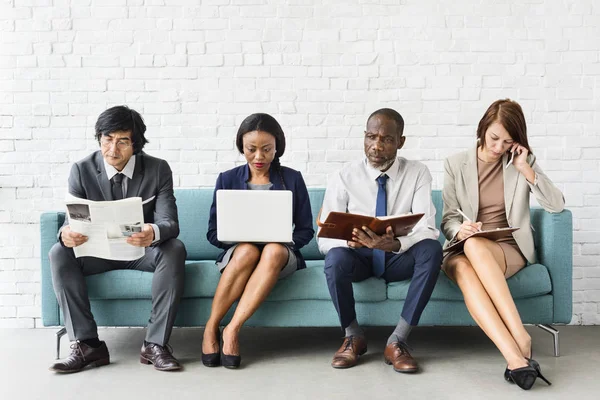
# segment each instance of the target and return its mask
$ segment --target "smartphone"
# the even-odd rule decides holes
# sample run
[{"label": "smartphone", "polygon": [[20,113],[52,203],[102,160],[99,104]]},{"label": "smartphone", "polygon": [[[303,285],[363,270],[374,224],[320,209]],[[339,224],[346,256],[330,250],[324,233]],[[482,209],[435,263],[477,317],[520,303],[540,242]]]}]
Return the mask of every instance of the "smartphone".
[{"label": "smartphone", "polygon": [[506,168],[513,162],[514,156],[514,151],[510,150],[509,150],[511,154],[509,161],[507,163],[504,168]]}]

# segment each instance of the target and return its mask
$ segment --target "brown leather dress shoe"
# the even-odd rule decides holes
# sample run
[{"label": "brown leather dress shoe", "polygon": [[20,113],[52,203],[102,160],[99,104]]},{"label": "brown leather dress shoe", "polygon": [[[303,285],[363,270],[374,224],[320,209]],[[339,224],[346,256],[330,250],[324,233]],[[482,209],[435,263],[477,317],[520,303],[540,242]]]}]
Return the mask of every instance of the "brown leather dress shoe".
[{"label": "brown leather dress shoe", "polygon": [[333,368],[342,369],[353,367],[357,364],[359,356],[365,354],[367,351],[367,342],[365,337],[353,336],[345,337],[343,344],[334,355],[331,365]]},{"label": "brown leather dress shoe", "polygon": [[97,348],[92,347],[82,342],[77,341],[71,345],[72,353],[65,359],[57,362],[50,366],[49,370],[59,373],[73,373],[78,372],[87,367],[97,367],[110,364],[109,352],[104,341],[101,341],[101,346]]},{"label": "brown leather dress shoe", "polygon": [[153,343],[145,343],[142,345],[140,357],[140,362],[143,364],[153,364],[155,369],[162,371],[172,371],[181,369],[182,367],[178,360],[172,355],[172,351],[169,346],[163,346]]},{"label": "brown leather dress shoe", "polygon": [[419,367],[416,361],[409,352],[407,347],[404,343],[394,342],[386,346],[384,353],[384,360],[386,364],[393,365],[393,368],[396,372],[409,373],[417,372]]}]

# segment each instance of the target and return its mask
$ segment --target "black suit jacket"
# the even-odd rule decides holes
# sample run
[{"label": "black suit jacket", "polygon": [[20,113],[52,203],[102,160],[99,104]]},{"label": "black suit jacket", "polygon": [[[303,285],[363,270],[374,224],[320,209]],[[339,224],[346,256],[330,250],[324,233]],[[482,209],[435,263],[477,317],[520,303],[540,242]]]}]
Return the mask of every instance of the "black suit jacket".
[{"label": "black suit jacket", "polygon": [[[178,236],[179,232],[178,216],[176,202],[173,191],[173,183],[172,172],[167,162],[161,159],[153,157],[142,152],[136,155],[135,167],[132,179],[128,183],[126,197],[142,197],[143,206],[144,222],[157,224],[160,232],[160,241],[153,244],[154,245]],[[68,190],[70,194],[76,197],[96,201],[106,201],[113,200],[110,181],[108,180],[101,151],[97,151],[75,163],[72,167],[68,181]],[[67,218],[63,226],[68,225]]]}]

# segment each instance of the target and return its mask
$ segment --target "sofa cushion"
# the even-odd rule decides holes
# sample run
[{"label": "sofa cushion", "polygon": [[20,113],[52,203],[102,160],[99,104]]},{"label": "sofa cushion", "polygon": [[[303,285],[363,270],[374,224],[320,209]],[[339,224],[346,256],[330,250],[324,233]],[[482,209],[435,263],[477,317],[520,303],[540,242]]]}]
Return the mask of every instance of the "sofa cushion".
[{"label": "sofa cushion", "polygon": [[[151,299],[151,291],[152,273],[128,270],[118,270],[86,277],[90,300],[105,299]],[[307,261],[308,268],[296,272],[289,277],[278,282],[266,301],[281,301],[302,299],[321,300],[330,300],[323,269],[323,261]],[[186,274],[184,298],[201,298],[214,296],[220,275],[213,261],[186,261]],[[507,281],[514,299],[534,297],[550,293],[551,289],[550,277],[545,266],[538,264],[534,264],[525,268]],[[386,297],[386,285],[382,279],[370,278],[364,281],[353,284],[356,302],[371,302],[384,301]],[[433,300],[463,301],[462,294],[457,286],[441,272],[431,298]],[[410,281],[391,282],[387,287],[387,298],[394,300],[405,300]]]},{"label": "sofa cushion", "polygon": [[[324,261],[307,261],[307,268],[297,271],[289,277],[278,282],[266,301],[278,301],[302,299],[321,300],[331,300],[328,289],[324,272]],[[376,278],[370,278],[364,281],[353,284],[355,299],[358,302],[374,302],[386,300],[386,286],[384,281]]]},{"label": "sofa cushion", "polygon": [[[153,274],[148,272],[129,270],[116,270],[86,277],[86,281],[88,288],[89,297],[91,300],[126,299],[151,299],[151,287]],[[198,261],[192,262],[186,261],[186,275],[184,293],[184,297],[199,297],[193,294],[200,293],[206,293],[206,297],[214,295],[215,289],[220,275],[216,269],[215,262],[211,260],[209,261]]]},{"label": "sofa cushion", "polygon": [[308,191],[311,208],[313,219],[313,228],[315,232],[315,237],[305,246],[300,250],[305,260],[322,260],[325,258],[320,253],[318,249],[316,238],[316,234],[318,230],[316,222],[323,201],[325,190],[318,188],[309,188]]},{"label": "sofa cushion", "polygon": [[[443,212],[443,205],[442,192],[439,190],[432,190],[432,201],[434,205],[436,210],[435,218],[436,228],[440,229]],[[438,241],[443,245],[445,241],[444,235],[441,231],[438,237]]]},{"label": "sofa cushion", "polygon": [[[86,277],[90,300],[107,299],[151,299],[151,285],[153,274],[146,272],[127,270],[119,270]],[[307,261],[308,268],[297,271],[289,277],[278,282],[266,301],[280,301],[304,299],[317,300],[330,300],[329,294],[323,269],[323,261]],[[214,261],[186,261],[186,274],[184,294],[183,298],[202,298],[213,297],[221,275],[215,265]],[[372,278],[354,284],[355,299],[359,302],[369,302],[384,301],[386,297],[386,288],[383,280]]]},{"label": "sofa cushion", "polygon": [[[540,296],[551,292],[551,283],[549,274],[547,268],[540,264],[534,264],[528,266],[507,280],[513,298],[518,299]],[[463,296],[458,286],[447,277],[444,272],[441,272],[431,297],[432,300],[440,300],[463,301]],[[390,283],[387,288],[388,298],[395,300],[405,300],[410,281],[403,281]]]},{"label": "sofa cushion", "polygon": [[209,217],[213,196],[214,189],[176,189],[175,194],[178,211],[180,230],[180,235],[177,237],[185,244],[188,260],[215,260],[222,250],[210,244],[206,239]]}]

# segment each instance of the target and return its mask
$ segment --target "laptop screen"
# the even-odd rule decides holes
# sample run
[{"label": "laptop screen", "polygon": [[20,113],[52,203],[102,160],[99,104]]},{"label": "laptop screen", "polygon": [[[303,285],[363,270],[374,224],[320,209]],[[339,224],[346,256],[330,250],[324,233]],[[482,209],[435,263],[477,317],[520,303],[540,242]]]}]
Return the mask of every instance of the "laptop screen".
[{"label": "laptop screen", "polygon": [[292,192],[287,190],[218,190],[216,194],[217,224],[217,237],[219,241],[227,243],[250,242],[267,243],[271,242],[288,243],[292,242],[293,223]]}]

